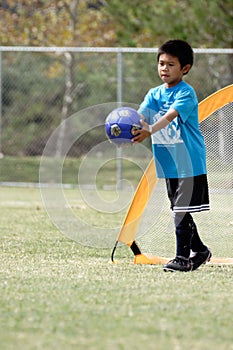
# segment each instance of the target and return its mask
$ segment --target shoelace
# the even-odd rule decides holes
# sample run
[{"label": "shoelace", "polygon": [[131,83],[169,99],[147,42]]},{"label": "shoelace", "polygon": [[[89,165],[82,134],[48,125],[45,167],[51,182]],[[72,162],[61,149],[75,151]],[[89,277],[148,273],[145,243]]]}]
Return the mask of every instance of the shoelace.
[{"label": "shoelace", "polygon": [[188,261],[186,261],[180,258],[176,257],[176,258],[171,261],[171,262],[181,264],[179,265],[186,266],[188,263]]}]

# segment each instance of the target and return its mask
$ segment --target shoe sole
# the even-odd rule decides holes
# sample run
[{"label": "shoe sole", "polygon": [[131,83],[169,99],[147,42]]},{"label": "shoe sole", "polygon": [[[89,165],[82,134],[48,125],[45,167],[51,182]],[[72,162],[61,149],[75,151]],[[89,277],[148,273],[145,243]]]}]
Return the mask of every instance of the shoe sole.
[{"label": "shoe sole", "polygon": [[207,258],[202,264],[205,264],[210,261],[210,260],[212,256],[212,254],[209,250],[209,254]]},{"label": "shoe sole", "polygon": [[175,272],[176,270],[171,269],[167,268],[163,268],[164,271],[167,272]]},{"label": "shoe sole", "polygon": [[186,271],[184,270],[178,270],[177,268],[177,270],[169,268],[164,268],[162,269],[166,272],[190,272],[193,270],[191,269]]}]

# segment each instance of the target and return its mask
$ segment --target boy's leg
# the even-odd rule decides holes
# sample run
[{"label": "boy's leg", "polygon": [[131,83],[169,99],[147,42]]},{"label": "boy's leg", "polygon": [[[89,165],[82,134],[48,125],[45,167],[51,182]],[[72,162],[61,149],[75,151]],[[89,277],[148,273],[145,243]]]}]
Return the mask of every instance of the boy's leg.
[{"label": "boy's leg", "polygon": [[186,272],[192,270],[192,265],[189,259],[190,253],[192,233],[192,226],[190,223],[190,219],[189,214],[183,213],[174,213],[174,218],[176,238],[176,257],[172,260],[167,263],[163,267],[165,271],[181,271]]},{"label": "boy's leg", "polygon": [[190,214],[191,219],[190,224],[191,222],[192,230],[191,246],[191,250],[194,252],[201,252],[205,251],[207,247],[205,246],[201,240],[200,236],[199,236],[195,222],[194,221]]},{"label": "boy's leg", "polygon": [[[189,260],[191,243],[192,231],[186,216],[185,217],[185,213],[174,213],[174,218],[176,238],[176,257],[163,266],[165,271],[185,271],[183,272],[191,271],[191,264]],[[179,193],[180,186],[179,179],[174,178],[170,179],[166,179],[167,192],[171,205],[172,210],[177,201],[177,197]]]},{"label": "boy's leg", "polygon": [[193,255],[190,259],[192,266],[192,270],[196,270],[200,265],[204,264],[208,261],[209,261],[212,255],[211,252],[208,247],[204,245],[199,236],[196,225],[195,224],[193,220],[192,225],[192,227],[193,233],[191,241],[191,249],[193,253]]},{"label": "boy's leg", "polygon": [[[200,238],[195,224],[190,213],[190,212],[194,211],[208,210],[209,208],[208,185],[206,175],[200,175],[191,178],[177,179],[178,178],[166,179],[167,192],[171,203],[171,209],[173,210],[175,223],[176,233],[177,250],[175,259],[164,266],[165,270],[173,270],[188,271],[197,269],[202,264],[209,260],[211,256],[211,252],[203,243]],[[178,268],[180,264],[185,264],[186,259],[186,265],[185,269],[181,268]],[[190,257],[190,250],[193,250],[195,253],[193,257]],[[191,268],[187,267],[190,262],[192,264]],[[181,209],[186,209],[182,213]]]},{"label": "boy's leg", "polygon": [[176,234],[176,256],[181,257],[188,259],[190,255],[191,244],[192,236],[193,236],[192,219],[191,215],[188,213],[174,213],[175,232]]}]

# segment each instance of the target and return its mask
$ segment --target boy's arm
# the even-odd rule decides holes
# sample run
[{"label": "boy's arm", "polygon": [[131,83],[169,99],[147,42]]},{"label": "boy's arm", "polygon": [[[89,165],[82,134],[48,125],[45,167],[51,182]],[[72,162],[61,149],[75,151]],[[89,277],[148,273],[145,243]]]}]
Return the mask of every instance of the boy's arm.
[{"label": "boy's arm", "polygon": [[135,136],[132,140],[132,142],[136,143],[140,143],[141,142],[152,134],[160,130],[168,125],[174,118],[178,116],[178,112],[174,109],[169,109],[169,111],[161,118],[155,123],[151,125],[147,124],[143,119],[141,121],[142,129],[138,130],[134,132]]}]

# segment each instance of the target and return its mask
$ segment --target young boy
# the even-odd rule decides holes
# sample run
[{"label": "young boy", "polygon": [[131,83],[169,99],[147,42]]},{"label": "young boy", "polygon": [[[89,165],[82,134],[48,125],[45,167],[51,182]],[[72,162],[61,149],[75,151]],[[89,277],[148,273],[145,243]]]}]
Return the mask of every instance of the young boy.
[{"label": "young boy", "polygon": [[167,191],[174,217],[176,240],[176,257],[163,266],[165,271],[181,271],[185,272],[195,270],[211,258],[211,252],[203,243],[199,235],[191,213],[209,210],[209,202],[206,163],[206,156],[204,140],[199,128],[198,117],[198,102],[194,89],[183,80],[183,76],[187,75],[193,64],[193,51],[190,45],[182,40],[170,40],[159,48],[157,57],[158,65],[158,73],[164,84],[149,90],[140,106],[138,112],[143,116],[141,130],[136,132],[132,142],[139,143],[151,135],[153,153],[155,160],[156,170],[158,178],[165,178]]}]

